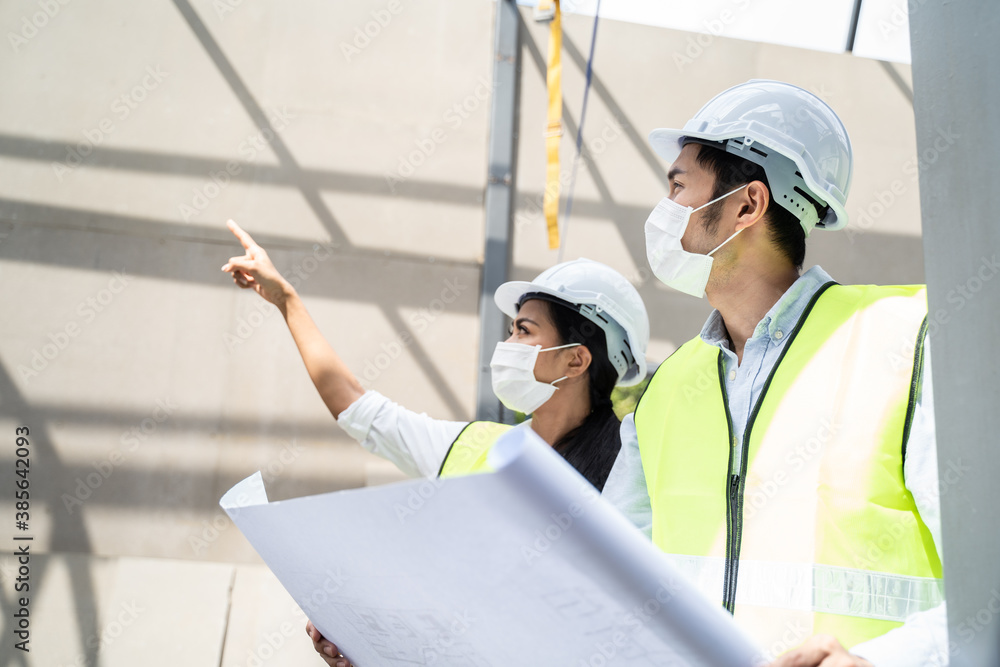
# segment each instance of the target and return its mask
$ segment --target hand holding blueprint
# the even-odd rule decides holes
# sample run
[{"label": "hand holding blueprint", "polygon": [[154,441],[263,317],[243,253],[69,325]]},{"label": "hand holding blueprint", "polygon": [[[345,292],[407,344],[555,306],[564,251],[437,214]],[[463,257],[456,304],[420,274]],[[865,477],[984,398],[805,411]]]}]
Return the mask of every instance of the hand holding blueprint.
[{"label": "hand holding blueprint", "polygon": [[273,572],[321,632],[359,667],[394,665],[486,666],[507,664],[584,667],[690,665],[746,666],[761,664],[763,656],[723,609],[705,599],[668,564],[657,548],[606,502],[572,467],[527,429],[516,429],[499,441],[489,454],[494,473],[442,480],[420,480],[268,503],[259,472],[236,485],[219,501]]}]

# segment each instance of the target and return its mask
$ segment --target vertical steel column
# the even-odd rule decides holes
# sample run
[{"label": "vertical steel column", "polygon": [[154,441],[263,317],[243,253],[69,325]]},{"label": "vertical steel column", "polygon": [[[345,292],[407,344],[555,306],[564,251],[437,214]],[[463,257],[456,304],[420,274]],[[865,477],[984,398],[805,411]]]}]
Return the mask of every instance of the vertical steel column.
[{"label": "vertical steel column", "polygon": [[1000,56],[995,37],[1000,31],[1000,3],[990,2],[910,3],[910,24],[922,220],[932,356],[945,577],[952,665],[1000,665],[1000,499],[996,490],[1000,468],[1000,358],[996,346],[1000,339],[1000,228],[997,218],[997,179],[1000,174]]},{"label": "vertical steel column", "polygon": [[494,304],[493,293],[499,285],[507,280],[511,258],[511,240],[513,229],[517,137],[518,133],[520,76],[519,11],[514,0],[496,0],[494,90],[492,101],[488,164],[488,180],[485,196],[485,246],[480,298],[480,337],[476,416],[478,420],[504,421],[506,411],[492,392],[489,363],[497,341],[505,339],[505,317]]}]

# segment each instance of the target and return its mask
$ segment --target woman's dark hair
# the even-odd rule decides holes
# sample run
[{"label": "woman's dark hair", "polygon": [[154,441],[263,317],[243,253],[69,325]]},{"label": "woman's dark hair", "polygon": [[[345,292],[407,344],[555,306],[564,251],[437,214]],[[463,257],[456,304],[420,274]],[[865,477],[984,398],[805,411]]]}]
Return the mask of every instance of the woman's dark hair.
[{"label": "woman's dark hair", "polygon": [[606,337],[602,328],[579,313],[578,307],[550,295],[539,293],[528,293],[523,296],[517,307],[530,299],[538,299],[547,303],[550,316],[561,340],[560,344],[580,343],[590,351],[592,360],[588,369],[590,412],[581,424],[567,433],[554,445],[554,449],[596,488],[602,490],[621,447],[620,422],[613,410],[611,394],[618,380],[618,373],[609,358]]},{"label": "woman's dark hair", "polygon": [[[763,167],[719,148],[701,144],[696,159],[699,165],[715,175],[715,188],[711,199],[718,198],[742,185],[755,181],[761,181],[772,193],[771,205],[766,214],[770,224],[771,241],[797,269],[801,269],[805,256],[805,233],[798,217],[774,200],[772,191]],[[707,230],[711,233],[721,214],[723,202],[718,202],[706,210]]]}]

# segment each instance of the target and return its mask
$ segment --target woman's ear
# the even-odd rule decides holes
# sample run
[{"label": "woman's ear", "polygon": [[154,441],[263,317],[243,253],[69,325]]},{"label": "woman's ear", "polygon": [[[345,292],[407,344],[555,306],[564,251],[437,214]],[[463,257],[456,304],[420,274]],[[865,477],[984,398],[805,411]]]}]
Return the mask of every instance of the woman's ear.
[{"label": "woman's ear", "polygon": [[586,374],[593,360],[590,350],[585,345],[580,345],[564,350],[572,354],[567,368],[563,373],[567,378],[571,378]]},{"label": "woman's ear", "polygon": [[738,217],[735,232],[752,226],[762,219],[770,203],[770,193],[767,187],[760,181],[751,181],[740,195]]}]

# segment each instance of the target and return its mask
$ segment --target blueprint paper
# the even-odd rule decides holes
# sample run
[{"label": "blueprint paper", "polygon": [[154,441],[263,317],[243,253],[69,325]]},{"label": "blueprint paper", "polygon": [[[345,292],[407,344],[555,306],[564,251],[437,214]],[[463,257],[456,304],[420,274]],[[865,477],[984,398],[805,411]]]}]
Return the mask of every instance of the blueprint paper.
[{"label": "blueprint paper", "polygon": [[442,480],[420,480],[268,503],[260,472],[238,483],[219,502],[316,627],[359,667],[431,665],[463,667],[498,665],[642,666],[685,665],[751,666],[764,662],[759,651],[722,608],[704,598],[674,570],[655,546],[597,494],[587,481],[528,429],[515,429],[495,444],[488,459],[496,472]]}]

